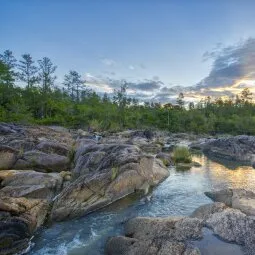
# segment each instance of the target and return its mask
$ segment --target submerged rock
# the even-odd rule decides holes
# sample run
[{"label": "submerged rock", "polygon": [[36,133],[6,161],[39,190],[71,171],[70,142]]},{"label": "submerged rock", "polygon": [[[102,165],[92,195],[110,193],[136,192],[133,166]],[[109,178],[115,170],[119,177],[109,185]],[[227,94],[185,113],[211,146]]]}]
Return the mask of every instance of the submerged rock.
[{"label": "submerged rock", "polygon": [[51,216],[52,220],[62,220],[80,216],[100,208],[113,202],[144,187],[148,188],[157,184],[169,175],[168,171],[160,160],[156,159],[152,156],[147,156],[143,155],[140,149],[134,145],[98,144],[88,144],[77,150],[78,156],[75,156],[75,163],[74,174],[78,178],[61,192],[54,203]]}]

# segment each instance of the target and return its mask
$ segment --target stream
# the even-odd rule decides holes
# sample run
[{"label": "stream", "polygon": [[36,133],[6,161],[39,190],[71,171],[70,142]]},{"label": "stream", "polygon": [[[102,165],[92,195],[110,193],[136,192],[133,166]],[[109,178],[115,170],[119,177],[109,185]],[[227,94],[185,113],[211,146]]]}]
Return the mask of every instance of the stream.
[{"label": "stream", "polygon": [[[32,241],[34,244],[28,255],[100,255],[104,254],[104,246],[108,237],[123,233],[123,223],[129,219],[134,217],[141,216],[162,217],[174,215],[190,215],[197,207],[213,202],[203,194],[205,191],[216,190],[226,188],[245,188],[255,190],[255,171],[252,167],[246,166],[239,166],[235,164],[226,165],[209,159],[204,155],[194,155],[193,160],[200,163],[203,167],[193,167],[189,170],[185,171],[178,171],[173,167],[169,168],[170,176],[153,190],[147,197],[139,197],[136,195],[131,195],[105,208],[91,214],[78,219],[54,224],[49,227],[42,230],[36,235]],[[200,249],[202,254],[210,255],[231,254],[239,255],[243,254],[241,249],[238,245],[225,243],[213,235],[210,230],[204,228],[204,240],[194,242]]]}]

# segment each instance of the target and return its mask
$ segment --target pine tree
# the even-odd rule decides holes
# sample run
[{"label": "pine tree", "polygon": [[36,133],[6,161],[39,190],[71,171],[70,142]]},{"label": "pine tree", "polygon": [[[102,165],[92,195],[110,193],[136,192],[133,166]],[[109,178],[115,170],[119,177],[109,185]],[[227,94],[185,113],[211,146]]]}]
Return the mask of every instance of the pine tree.
[{"label": "pine tree", "polygon": [[32,88],[36,83],[37,81],[38,83],[39,78],[37,74],[38,73],[38,69],[34,64],[34,62],[30,54],[23,54],[22,57],[23,58],[19,61],[18,68],[21,71],[18,73],[19,79],[23,82],[25,82],[28,89]]}]

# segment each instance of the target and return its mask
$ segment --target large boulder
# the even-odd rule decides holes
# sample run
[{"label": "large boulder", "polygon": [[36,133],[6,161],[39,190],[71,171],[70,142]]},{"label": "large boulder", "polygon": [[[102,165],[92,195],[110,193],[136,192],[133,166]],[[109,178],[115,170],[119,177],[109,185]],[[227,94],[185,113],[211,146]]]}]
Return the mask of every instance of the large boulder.
[{"label": "large boulder", "polygon": [[44,222],[46,217],[49,206],[49,204],[44,200],[35,199],[17,198],[4,197],[0,196],[0,255],[16,254],[20,254],[28,249],[30,245],[30,241],[33,234]]},{"label": "large boulder", "polygon": [[214,139],[210,139],[202,143],[201,146],[202,150],[210,156],[210,155],[216,157],[228,160],[232,160],[248,162],[253,162],[255,158],[255,136],[240,135],[240,136],[222,138]]},{"label": "large boulder", "polygon": [[194,218],[182,218],[178,217],[160,218],[141,218],[137,217],[128,221],[125,226],[125,236],[118,236],[109,239],[106,245],[106,255],[117,255],[121,254],[130,255],[148,254],[153,255],[199,255],[200,253],[198,249],[194,247],[190,247],[188,243],[192,240],[202,239],[202,226],[203,228],[202,220]]},{"label": "large boulder", "polygon": [[108,144],[88,144],[77,150],[78,156],[75,156],[75,164],[74,173],[77,179],[62,191],[54,203],[51,216],[52,220],[61,220],[81,216],[92,211],[100,208],[138,190],[143,190],[147,192],[149,187],[157,184],[169,175],[168,171],[164,166],[161,161],[152,156],[145,156],[137,146],[125,144],[124,145]]},{"label": "large boulder", "polygon": [[225,203],[226,205],[231,207],[235,209],[238,209],[244,213],[248,215],[254,215],[255,217],[255,194],[253,191],[242,189],[225,189],[227,190],[223,190],[208,192],[204,193],[214,201]]},{"label": "large boulder", "polygon": [[50,154],[45,153],[41,151],[33,150],[35,151],[28,151],[23,154],[16,162],[13,167],[13,169],[33,169],[44,172],[59,172],[64,171],[70,169],[70,160],[68,157],[52,153]]},{"label": "large boulder", "polygon": [[23,197],[30,198],[51,200],[61,191],[64,180],[62,174],[56,173],[42,173],[31,170],[2,170],[0,173],[0,183],[1,181],[0,197],[4,196],[15,197]]}]

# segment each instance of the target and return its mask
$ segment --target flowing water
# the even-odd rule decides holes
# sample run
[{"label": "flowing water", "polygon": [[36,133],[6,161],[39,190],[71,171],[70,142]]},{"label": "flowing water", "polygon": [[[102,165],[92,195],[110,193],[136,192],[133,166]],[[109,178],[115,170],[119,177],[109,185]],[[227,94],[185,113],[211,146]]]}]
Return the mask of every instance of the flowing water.
[{"label": "flowing water", "polygon": [[[194,167],[186,171],[178,171],[174,168],[169,168],[170,176],[158,186],[145,198],[138,197],[133,195],[119,201],[108,207],[79,219],[69,221],[55,224],[39,232],[32,241],[36,244],[28,254],[33,255],[100,255],[104,254],[104,247],[107,237],[121,234],[123,230],[123,223],[129,219],[138,216],[160,216],[162,217],[172,215],[188,215],[201,205],[212,202],[203,194],[206,191],[228,188],[245,188],[255,190],[255,171],[252,167],[232,165],[225,166],[220,163],[210,160],[204,155],[198,155],[193,157],[194,160],[201,163],[202,167]],[[203,254],[211,255],[228,254],[243,254],[239,246],[231,244],[226,244],[214,236],[210,231],[205,229],[204,234],[205,238],[201,241],[195,243],[201,250]]]}]

